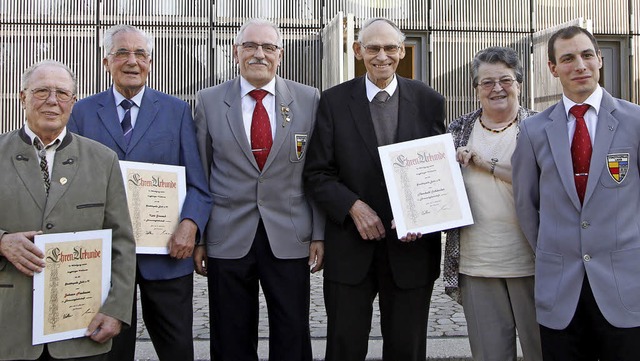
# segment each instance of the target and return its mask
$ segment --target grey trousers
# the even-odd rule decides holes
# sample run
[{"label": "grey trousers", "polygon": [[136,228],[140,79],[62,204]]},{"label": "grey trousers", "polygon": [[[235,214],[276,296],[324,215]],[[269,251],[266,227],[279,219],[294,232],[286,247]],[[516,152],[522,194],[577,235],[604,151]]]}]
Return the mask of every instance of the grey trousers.
[{"label": "grey trousers", "polygon": [[525,361],[542,361],[539,326],[536,320],[534,297],[534,277],[504,278],[494,278],[476,277],[460,274],[460,282],[463,307],[467,324],[470,345],[474,361],[516,361],[517,357],[516,336],[516,329]]}]

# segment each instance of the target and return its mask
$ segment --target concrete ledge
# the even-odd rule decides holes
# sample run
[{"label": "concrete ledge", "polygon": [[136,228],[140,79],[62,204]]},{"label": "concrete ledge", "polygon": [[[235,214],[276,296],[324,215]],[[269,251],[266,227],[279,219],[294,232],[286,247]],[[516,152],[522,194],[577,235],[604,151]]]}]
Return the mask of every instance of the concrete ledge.
[{"label": "concrete ledge", "polygon": [[[455,337],[453,338],[428,338],[427,342],[428,352],[427,360],[432,361],[472,361],[468,340],[466,337]],[[136,346],[136,361],[157,361],[158,359],[150,340],[141,340],[139,339]],[[210,360],[209,347],[209,340],[195,340],[195,360],[202,361]],[[378,361],[382,360],[382,340],[376,339],[369,340],[369,351],[366,361]],[[312,339],[313,356],[315,361],[323,361],[326,342],[324,339]],[[260,361],[268,361],[268,340],[262,338],[259,342],[259,349]]]}]

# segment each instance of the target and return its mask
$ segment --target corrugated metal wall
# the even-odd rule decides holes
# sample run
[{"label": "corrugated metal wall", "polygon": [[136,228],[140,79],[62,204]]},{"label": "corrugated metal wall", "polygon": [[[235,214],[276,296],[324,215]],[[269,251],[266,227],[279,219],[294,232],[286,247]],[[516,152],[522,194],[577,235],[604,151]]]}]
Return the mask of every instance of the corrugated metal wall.
[{"label": "corrugated metal wall", "polygon": [[[405,32],[427,38],[426,52],[417,55],[427,69],[422,78],[447,97],[448,118],[452,119],[478,107],[469,77],[469,63],[474,53],[487,46],[496,45],[512,46],[519,52],[526,68],[538,73],[546,71],[546,64],[532,55],[534,32],[581,17],[593,20],[593,30],[596,35],[625,40],[628,45],[623,62],[629,69],[628,92],[630,100],[637,101],[640,91],[638,76],[640,43],[640,0],[438,0],[190,0],[1,0],[0,5],[0,94],[1,133],[19,127],[23,116],[18,102],[19,76],[28,65],[45,58],[55,58],[68,64],[79,74],[79,99],[109,87],[109,78],[101,65],[102,51],[99,47],[104,30],[113,24],[128,23],[138,26],[156,36],[156,48],[149,85],[192,102],[197,90],[229,79],[237,75],[238,70],[232,59],[232,44],[238,28],[247,17],[259,16],[268,18],[280,24],[285,38],[285,57],[279,73],[283,76],[321,88],[323,76],[333,69],[322,69],[321,29],[339,12],[355,15],[355,27],[359,28],[364,19],[374,16],[384,16],[394,19]],[[541,84],[527,73],[521,103],[531,105],[532,86],[536,85],[536,96],[552,93],[558,88],[553,79]],[[325,64],[334,64],[330,57]]]}]

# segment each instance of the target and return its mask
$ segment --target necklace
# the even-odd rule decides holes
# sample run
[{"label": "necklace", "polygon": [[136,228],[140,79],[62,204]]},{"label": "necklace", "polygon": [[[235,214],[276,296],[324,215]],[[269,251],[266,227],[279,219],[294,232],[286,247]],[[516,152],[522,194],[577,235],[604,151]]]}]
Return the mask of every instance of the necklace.
[{"label": "necklace", "polygon": [[483,122],[481,117],[479,118],[479,122],[482,127],[483,128],[488,131],[495,133],[499,133],[503,132],[512,126],[517,120],[517,115],[516,118],[515,118],[505,126],[499,129],[493,129],[486,126]]},{"label": "necklace", "polygon": [[[487,132],[479,127],[474,127],[471,139],[473,146],[480,154],[484,159],[503,158],[505,153],[509,149],[514,145],[516,137],[516,128],[515,128],[508,125],[498,131]],[[478,117],[478,121],[481,125],[482,123]],[[487,129],[484,125],[482,128]]]}]

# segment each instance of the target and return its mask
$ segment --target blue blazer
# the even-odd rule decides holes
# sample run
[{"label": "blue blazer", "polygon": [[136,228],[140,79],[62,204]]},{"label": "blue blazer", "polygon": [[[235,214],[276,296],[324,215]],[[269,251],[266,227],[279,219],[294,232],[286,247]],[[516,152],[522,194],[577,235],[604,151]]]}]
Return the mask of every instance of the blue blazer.
[{"label": "blue blazer", "polygon": [[[76,103],[67,126],[68,130],[95,140],[107,146],[116,152],[120,160],[186,166],[187,193],[180,219],[191,219],[198,225],[197,237],[201,237],[211,210],[211,200],[196,143],[195,128],[190,108],[186,102],[174,97],[146,87],[130,143],[127,149],[117,112],[112,88],[81,100]],[[155,280],[173,279],[192,273],[194,268],[192,259],[176,260],[164,255],[137,255],[138,268],[144,279]]]}]

